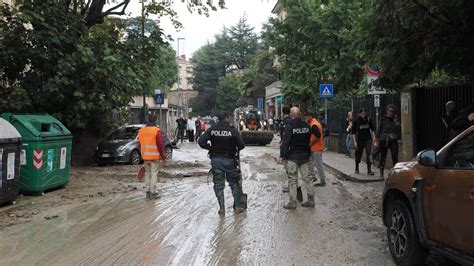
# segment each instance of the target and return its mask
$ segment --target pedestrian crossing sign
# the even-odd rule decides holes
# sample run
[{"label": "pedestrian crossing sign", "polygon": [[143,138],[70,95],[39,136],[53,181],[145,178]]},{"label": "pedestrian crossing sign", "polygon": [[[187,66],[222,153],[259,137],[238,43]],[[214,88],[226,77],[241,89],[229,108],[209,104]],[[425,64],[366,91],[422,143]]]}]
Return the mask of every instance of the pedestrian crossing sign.
[{"label": "pedestrian crossing sign", "polygon": [[320,90],[320,97],[325,98],[330,98],[334,96],[334,89],[333,84],[320,84],[319,88]]}]

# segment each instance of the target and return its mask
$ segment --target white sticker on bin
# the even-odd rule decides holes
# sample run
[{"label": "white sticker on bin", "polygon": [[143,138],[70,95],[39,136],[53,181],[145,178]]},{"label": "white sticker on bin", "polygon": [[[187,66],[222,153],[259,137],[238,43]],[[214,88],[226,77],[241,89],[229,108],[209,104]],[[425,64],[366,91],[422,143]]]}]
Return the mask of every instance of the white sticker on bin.
[{"label": "white sticker on bin", "polygon": [[66,167],[67,150],[66,146],[61,148],[60,165],[60,169],[65,169]]},{"label": "white sticker on bin", "polygon": [[7,180],[9,180],[14,179],[15,175],[15,153],[8,153],[7,162]]},{"label": "white sticker on bin", "polygon": [[27,164],[26,157],[26,153],[25,149],[22,149],[20,155],[20,163],[21,165],[25,165]]}]

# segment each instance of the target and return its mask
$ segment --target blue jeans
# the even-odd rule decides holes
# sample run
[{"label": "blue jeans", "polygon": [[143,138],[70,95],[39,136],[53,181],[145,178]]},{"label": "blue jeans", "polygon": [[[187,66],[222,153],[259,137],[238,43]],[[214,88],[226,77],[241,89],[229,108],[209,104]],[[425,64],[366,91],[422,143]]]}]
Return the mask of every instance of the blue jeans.
[{"label": "blue jeans", "polygon": [[352,140],[353,142],[352,136],[351,134],[347,134],[346,139],[346,147],[348,151],[352,149],[353,147],[353,145]]},{"label": "blue jeans", "polygon": [[236,167],[234,159],[223,157],[212,157],[211,160],[212,171],[213,175],[214,191],[218,201],[220,209],[225,209],[224,201],[224,197],[225,179],[228,182],[231,189],[234,200],[234,208],[240,208],[241,199],[240,198],[242,192],[240,180],[241,174],[240,170]]}]

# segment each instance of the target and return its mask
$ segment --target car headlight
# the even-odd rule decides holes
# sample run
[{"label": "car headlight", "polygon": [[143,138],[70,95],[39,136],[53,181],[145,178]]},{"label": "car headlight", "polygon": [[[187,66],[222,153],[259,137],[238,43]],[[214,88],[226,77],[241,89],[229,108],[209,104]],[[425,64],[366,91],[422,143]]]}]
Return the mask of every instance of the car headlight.
[{"label": "car headlight", "polygon": [[126,150],[126,145],[122,145],[124,146],[120,146],[117,150],[119,154],[119,156],[123,156],[125,154]]}]

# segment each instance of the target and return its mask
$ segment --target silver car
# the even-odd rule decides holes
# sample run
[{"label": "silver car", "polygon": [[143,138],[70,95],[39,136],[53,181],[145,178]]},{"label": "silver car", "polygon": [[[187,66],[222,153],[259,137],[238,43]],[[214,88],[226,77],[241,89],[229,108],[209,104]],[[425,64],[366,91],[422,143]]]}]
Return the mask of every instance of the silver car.
[{"label": "silver car", "polygon": [[[141,125],[129,125],[117,129],[109,135],[106,139],[99,143],[96,149],[96,159],[99,166],[111,163],[119,163],[140,164],[142,161],[140,153],[138,149],[138,131],[146,125],[139,124]],[[173,145],[169,140],[166,134],[162,133],[163,137],[163,141],[167,158],[171,160],[173,152]]]}]

